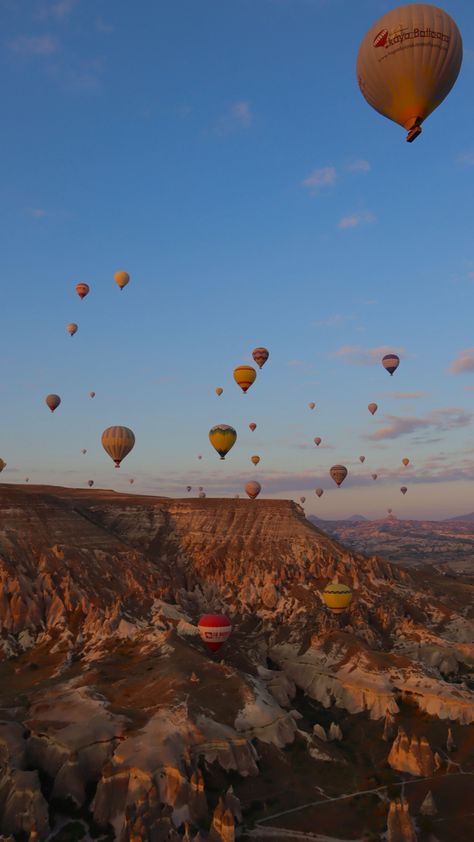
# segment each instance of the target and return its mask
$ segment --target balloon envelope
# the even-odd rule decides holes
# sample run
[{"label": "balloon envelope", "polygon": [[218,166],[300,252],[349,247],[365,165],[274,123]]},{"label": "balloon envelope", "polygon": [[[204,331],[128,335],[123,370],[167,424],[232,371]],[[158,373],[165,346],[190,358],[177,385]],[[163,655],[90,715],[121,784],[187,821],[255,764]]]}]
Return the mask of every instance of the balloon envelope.
[{"label": "balloon envelope", "polygon": [[261,486],[259,482],[255,481],[248,481],[245,486],[245,490],[250,499],[254,499],[258,496],[261,490]]},{"label": "balloon envelope", "polygon": [[93,480],[89,480],[88,483],[89,487],[92,487],[94,485],[94,481]]},{"label": "balloon envelope", "polygon": [[90,397],[93,398],[94,398],[96,394],[95,391],[91,391],[89,394]]},{"label": "balloon envelope", "polygon": [[322,440],[320,437],[315,437],[314,440],[314,444],[315,442],[316,446],[319,446]]},{"label": "balloon envelope", "polygon": [[0,460],[0,472],[2,472],[5,468],[7,465],[7,464],[1,457]]},{"label": "balloon envelope", "polygon": [[326,605],[332,613],[339,614],[345,611],[349,606],[352,600],[352,590],[345,584],[334,581],[326,585],[326,586],[322,594],[323,599]]},{"label": "balloon envelope", "polygon": [[235,367],[233,374],[234,380],[240,387],[244,393],[248,390],[255,380],[256,378],[256,371],[253,367],[245,365]]},{"label": "balloon envelope", "polygon": [[392,377],[394,372],[398,367],[400,362],[400,358],[395,354],[388,354],[383,357],[382,362],[383,367],[389,372]]},{"label": "balloon envelope", "polygon": [[253,422],[252,421],[249,425],[250,430],[254,432],[257,427],[257,424]]},{"label": "balloon envelope", "polygon": [[257,347],[252,351],[252,356],[257,365],[261,368],[269,358],[269,352],[266,348],[262,347]]},{"label": "balloon envelope", "polygon": [[346,467],[342,465],[336,465],[331,467],[329,472],[331,477],[339,487],[347,476],[348,472]]},{"label": "balloon envelope", "polygon": [[427,3],[412,3],[391,10],[376,21],[366,34],[360,46],[357,61],[357,77],[360,89],[367,102],[378,112],[408,130],[407,140],[412,141],[421,131],[421,124],[446,97],[456,81],[462,63],[462,41],[460,33],[453,19],[441,9]]},{"label": "balloon envelope", "polygon": [[407,491],[407,487],[403,486],[400,489],[401,493],[404,495],[405,495]]},{"label": "balloon envelope", "polygon": [[75,288],[76,292],[81,299],[82,299],[87,296],[88,292],[89,294],[90,289],[89,285],[85,283],[78,283]]},{"label": "balloon envelope", "polygon": [[52,413],[57,409],[61,402],[61,398],[55,394],[49,394],[45,399],[46,404],[50,409]]},{"label": "balloon envelope", "polygon": [[379,475],[375,473],[374,472],[371,476],[373,480],[376,480],[378,476]]},{"label": "balloon envelope", "polygon": [[189,485],[187,486],[186,487],[187,492],[190,492],[192,490],[192,486]]},{"label": "balloon envelope", "polygon": [[216,393],[219,397],[223,392],[223,388],[219,387],[218,386],[215,390]]},{"label": "balloon envelope", "polygon": [[375,403],[373,402],[368,404],[368,409],[371,414],[374,415],[378,408],[378,405]]},{"label": "balloon envelope", "polygon": [[308,405],[311,410],[313,410],[315,408],[316,404],[314,402],[310,402]]},{"label": "balloon envelope", "polygon": [[211,651],[218,651],[222,645],[226,642],[230,635],[232,630],[232,625],[229,619],[224,614],[206,614],[201,617],[198,623],[199,632],[201,639]]},{"label": "balloon envelope", "polygon": [[359,456],[359,459],[361,463],[364,463],[366,457],[362,455],[363,456]]},{"label": "balloon envelope", "polygon": [[324,494],[324,490],[321,488],[316,488],[315,492],[318,497],[320,497]]},{"label": "balloon envelope", "polygon": [[402,459],[402,462],[405,467],[408,466],[408,465],[410,462],[409,458],[406,458],[406,457]]},{"label": "balloon envelope", "polygon": [[306,498],[307,497],[303,496],[301,498],[300,496],[300,501],[303,505],[305,502]]},{"label": "balloon envelope", "polygon": [[72,336],[76,333],[78,329],[78,325],[75,323],[69,323],[66,327],[67,332]]},{"label": "balloon envelope", "polygon": [[124,426],[112,426],[104,430],[101,441],[103,448],[113,460],[117,469],[121,462],[133,448],[135,443],[135,437],[132,430]]},{"label": "balloon envelope", "polygon": [[130,277],[128,273],[124,271],[119,271],[115,273],[114,278],[115,281],[121,290],[129,283]]},{"label": "balloon envelope", "polygon": [[237,434],[234,428],[228,425],[220,424],[213,427],[209,432],[209,439],[211,444],[223,460],[233,446],[237,438]]},{"label": "balloon envelope", "polygon": [[257,455],[252,455],[251,458],[251,462],[255,465],[257,465],[259,463],[260,459],[261,458]]}]

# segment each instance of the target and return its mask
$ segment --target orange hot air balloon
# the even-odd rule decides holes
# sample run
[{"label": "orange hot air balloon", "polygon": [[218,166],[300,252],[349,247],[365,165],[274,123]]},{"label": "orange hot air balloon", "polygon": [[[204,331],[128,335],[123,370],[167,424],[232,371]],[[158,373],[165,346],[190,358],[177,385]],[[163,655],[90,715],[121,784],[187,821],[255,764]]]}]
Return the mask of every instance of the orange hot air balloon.
[{"label": "orange hot air balloon", "polygon": [[322,439],[319,437],[315,437],[314,440],[314,442],[318,447],[321,443]]},{"label": "orange hot air balloon", "polygon": [[259,367],[261,369],[269,357],[269,352],[266,348],[262,347],[258,347],[253,350],[252,355],[255,362]]},{"label": "orange hot air balloon", "polygon": [[135,437],[132,430],[124,426],[112,426],[104,430],[101,441],[103,448],[114,461],[116,468],[119,468],[121,462],[133,448],[135,443]]},{"label": "orange hot air balloon", "polygon": [[378,408],[378,405],[375,403],[373,402],[368,404],[368,409],[371,414],[374,415]]},{"label": "orange hot air balloon", "polygon": [[216,394],[219,396],[224,392],[223,388],[219,387],[218,386],[215,390]]},{"label": "orange hot air balloon", "polygon": [[257,455],[252,455],[251,458],[251,462],[255,465],[257,465],[259,463],[260,459],[261,458]]},{"label": "orange hot air balloon", "polygon": [[84,283],[78,283],[75,288],[75,290],[78,295],[81,299],[81,300],[87,296],[90,290],[90,288],[88,284]]},{"label": "orange hot air balloon", "polygon": [[337,485],[339,487],[345,479],[348,473],[347,468],[342,465],[336,465],[331,467],[329,472],[331,477]]},{"label": "orange hot air balloon", "polygon": [[404,495],[405,495],[408,489],[406,488],[408,487],[402,486],[400,489],[401,493]]},{"label": "orange hot air balloon", "polygon": [[400,358],[395,354],[392,353],[384,355],[382,359],[382,364],[385,370],[387,370],[392,377],[393,374],[398,367],[400,362]]},{"label": "orange hot air balloon", "polygon": [[92,480],[88,480],[88,486],[91,487],[94,485],[94,481]]},{"label": "orange hot air balloon", "polygon": [[255,499],[259,494],[261,490],[261,486],[259,482],[255,481],[249,481],[245,486],[245,490],[250,499]]},{"label": "orange hot air balloon", "polygon": [[201,639],[211,652],[218,651],[230,636],[232,629],[232,625],[229,619],[224,614],[208,614],[202,616],[198,623],[198,628]]},{"label": "orange hot air balloon", "polygon": [[256,372],[254,368],[246,365],[242,365],[235,368],[233,375],[235,381],[240,387],[245,394],[256,379]]},{"label": "orange hot air balloon", "polygon": [[257,429],[257,424],[253,422],[249,423],[249,425],[250,431],[255,431],[256,427]]},{"label": "orange hot air balloon", "polygon": [[402,459],[402,462],[405,467],[410,463],[410,460],[406,457]]},{"label": "orange hot air balloon", "polygon": [[427,3],[413,3],[393,9],[377,20],[365,36],[360,46],[357,62],[357,77],[360,89],[367,102],[378,112],[408,130],[407,141],[412,142],[421,132],[421,124],[440,104],[448,94],[456,81],[462,62],[462,38],[457,26],[451,17],[441,9]]},{"label": "orange hot air balloon", "polygon": [[314,402],[310,402],[308,405],[311,410],[315,410],[314,409],[316,405]]},{"label": "orange hot air balloon", "polygon": [[57,409],[61,402],[61,398],[55,394],[50,394],[44,399],[51,412],[53,412]]},{"label": "orange hot air balloon", "polygon": [[320,498],[324,493],[324,490],[321,488],[317,488],[315,491],[316,495]]},{"label": "orange hot air balloon", "polygon": [[129,283],[130,277],[128,273],[124,271],[119,271],[114,274],[114,279],[121,291]]},{"label": "orange hot air balloon", "polygon": [[78,325],[75,323],[69,323],[66,327],[66,329],[70,336],[72,336],[76,333],[78,329]]},{"label": "orange hot air balloon", "polygon": [[362,455],[363,456],[359,456],[359,461],[362,463],[364,463],[366,457]]}]

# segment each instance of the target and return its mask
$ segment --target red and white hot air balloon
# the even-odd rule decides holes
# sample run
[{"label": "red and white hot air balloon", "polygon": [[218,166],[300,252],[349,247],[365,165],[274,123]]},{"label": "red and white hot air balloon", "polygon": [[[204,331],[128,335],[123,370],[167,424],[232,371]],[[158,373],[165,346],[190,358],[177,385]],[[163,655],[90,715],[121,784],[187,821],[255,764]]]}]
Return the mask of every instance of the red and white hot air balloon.
[{"label": "red and white hot air balloon", "polygon": [[320,445],[322,440],[321,437],[315,437],[314,439],[314,443],[318,446]]},{"label": "red and white hot air balloon", "polygon": [[249,424],[249,428],[251,431],[255,431],[256,427],[257,429],[257,424],[253,422],[252,422],[250,423]]},{"label": "red and white hot air balloon", "polygon": [[232,629],[232,625],[229,619],[224,614],[206,614],[201,617],[198,623],[199,632],[201,639],[212,653],[218,651],[230,636]]}]

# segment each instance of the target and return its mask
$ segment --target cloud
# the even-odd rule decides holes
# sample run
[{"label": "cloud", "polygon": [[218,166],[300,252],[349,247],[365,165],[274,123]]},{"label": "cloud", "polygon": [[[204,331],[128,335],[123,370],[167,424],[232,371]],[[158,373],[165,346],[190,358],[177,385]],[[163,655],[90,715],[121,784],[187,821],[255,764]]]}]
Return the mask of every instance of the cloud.
[{"label": "cloud", "polygon": [[97,31],[102,33],[109,34],[114,31],[114,27],[112,24],[100,17],[95,19],[95,26]]},{"label": "cloud", "polygon": [[337,224],[339,228],[343,229],[359,227],[359,226],[372,223],[376,221],[375,215],[369,211],[361,211],[342,217]]},{"label": "cloud", "polygon": [[317,327],[325,327],[329,328],[342,326],[344,324],[348,321],[353,320],[356,316],[339,313],[335,313],[321,320],[314,322],[313,325]]},{"label": "cloud", "polygon": [[421,429],[431,429],[439,431],[446,431],[457,428],[468,426],[472,420],[472,413],[460,408],[446,408],[442,409],[434,410],[425,417],[407,416],[402,417],[391,415],[384,416],[388,422],[387,426],[380,428],[373,433],[367,436],[368,440],[378,441],[386,439],[394,439],[414,432]]},{"label": "cloud", "polygon": [[365,349],[359,346],[344,345],[331,354],[332,357],[338,357],[343,358],[345,362],[352,364],[364,366],[371,365],[380,364],[383,356],[389,353],[395,353],[400,357],[404,356],[404,349],[399,349],[388,346],[381,346]]},{"label": "cloud", "polygon": [[27,208],[26,212],[32,217],[37,219],[41,219],[47,216],[47,211],[43,208]]},{"label": "cloud", "polygon": [[302,185],[314,192],[319,188],[332,185],[335,181],[337,176],[336,168],[332,166],[329,166],[314,170],[302,181]]},{"label": "cloud", "polygon": [[49,14],[54,17],[58,19],[63,19],[67,17],[71,14],[78,2],[78,0],[58,0],[49,7]]},{"label": "cloud", "polygon": [[239,100],[232,103],[226,114],[219,120],[216,126],[216,132],[220,135],[230,134],[236,131],[250,128],[253,122],[254,117],[251,108],[250,102],[246,100]]},{"label": "cloud", "polygon": [[38,57],[45,57],[50,56],[58,52],[59,48],[59,42],[54,36],[46,34],[39,36],[20,36],[9,44],[10,50],[14,53],[25,58]]},{"label": "cloud", "polygon": [[304,365],[303,361],[299,359],[289,359],[286,364],[289,366],[294,367],[299,367]]},{"label": "cloud", "polygon": [[474,166],[474,152],[468,152],[458,156],[457,161],[462,164],[466,166]]},{"label": "cloud", "polygon": [[429,393],[422,391],[418,391],[414,392],[386,392],[387,395],[394,398],[402,400],[411,400],[420,398],[425,396]]},{"label": "cloud", "polygon": [[363,159],[356,159],[346,167],[349,172],[356,172],[365,173],[369,172],[371,168],[370,164],[367,160]]},{"label": "cloud", "polygon": [[449,371],[452,374],[457,374],[474,371],[474,347],[466,349],[460,353],[450,366]]}]

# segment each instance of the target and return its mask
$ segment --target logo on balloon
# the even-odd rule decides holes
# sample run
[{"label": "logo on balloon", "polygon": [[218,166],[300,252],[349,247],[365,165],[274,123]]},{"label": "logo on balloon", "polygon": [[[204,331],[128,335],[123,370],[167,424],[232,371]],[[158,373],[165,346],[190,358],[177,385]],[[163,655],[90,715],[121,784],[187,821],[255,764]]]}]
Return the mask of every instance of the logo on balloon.
[{"label": "logo on balloon", "polygon": [[387,39],[389,34],[387,29],[382,29],[376,36],[374,39],[373,44],[374,47],[382,47],[386,46]]}]

